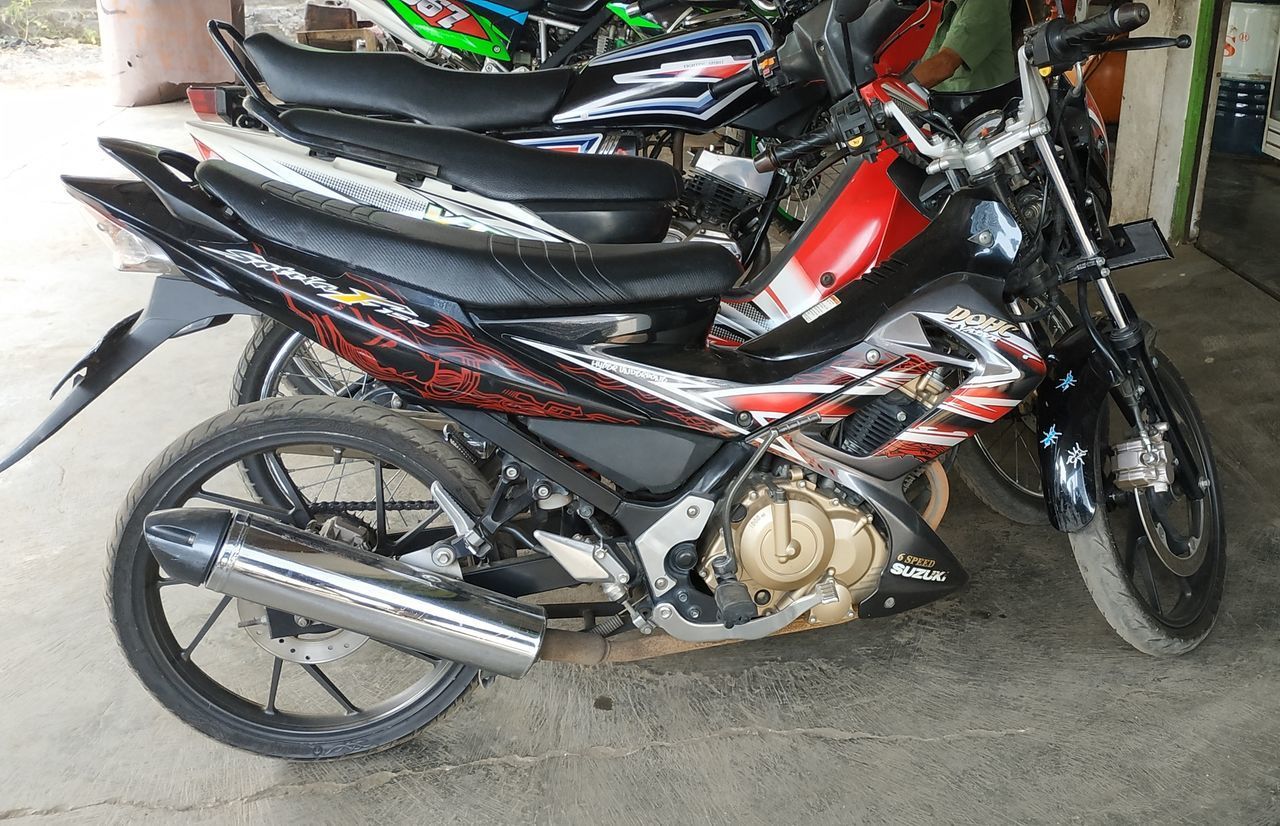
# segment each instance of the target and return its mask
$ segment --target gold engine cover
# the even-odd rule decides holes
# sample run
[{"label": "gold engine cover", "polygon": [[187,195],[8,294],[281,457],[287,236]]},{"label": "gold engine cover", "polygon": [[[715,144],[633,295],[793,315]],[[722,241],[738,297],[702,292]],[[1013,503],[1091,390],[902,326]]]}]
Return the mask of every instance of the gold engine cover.
[{"label": "gold engine cover", "polygon": [[[880,533],[873,527],[871,515],[841,499],[834,491],[822,491],[795,470],[789,478],[771,480],[752,489],[741,503],[746,509],[745,517],[733,525],[739,578],[753,593],[763,615],[771,612],[820,583],[825,601],[809,612],[810,624],[842,622],[856,617],[856,604],[875,591],[881,574],[888,561],[888,550]],[[707,553],[702,572],[712,589],[716,585],[708,561],[725,552],[723,538],[717,536]]]}]

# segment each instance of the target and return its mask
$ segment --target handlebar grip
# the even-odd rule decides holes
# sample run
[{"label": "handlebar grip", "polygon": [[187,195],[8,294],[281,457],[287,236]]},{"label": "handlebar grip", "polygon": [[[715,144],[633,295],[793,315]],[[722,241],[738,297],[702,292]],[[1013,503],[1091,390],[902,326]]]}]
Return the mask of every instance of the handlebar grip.
[{"label": "handlebar grip", "polygon": [[741,89],[757,82],[759,78],[753,64],[736,73],[713,84],[708,90],[713,99],[720,100]]},{"label": "handlebar grip", "polygon": [[1145,3],[1135,2],[1122,4],[1090,19],[1063,27],[1060,34],[1063,41],[1072,46],[1082,45],[1088,42],[1134,31],[1150,21],[1150,9]]},{"label": "handlebar grip", "polygon": [[783,164],[803,156],[834,142],[836,138],[831,129],[827,128],[793,141],[787,142],[767,150],[753,159],[753,164],[758,172],[765,173],[773,171]]}]

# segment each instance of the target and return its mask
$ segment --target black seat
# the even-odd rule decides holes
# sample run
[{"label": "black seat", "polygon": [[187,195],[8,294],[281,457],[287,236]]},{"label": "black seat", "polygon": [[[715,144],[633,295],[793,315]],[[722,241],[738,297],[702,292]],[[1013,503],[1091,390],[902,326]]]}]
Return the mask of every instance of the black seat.
[{"label": "black seat", "polygon": [[706,243],[613,245],[554,244],[517,239],[449,227],[323,197],[217,160],[200,164],[195,178],[206,191],[226,204],[254,232],[267,239],[473,308],[566,308],[658,303],[719,296],[736,281],[742,271],[735,257],[718,245]]},{"label": "black seat", "polygon": [[275,96],[290,104],[402,116],[427,123],[480,131],[536,126],[548,123],[564,97],[574,73],[569,69],[500,73],[463,72],[433,67],[405,53],[335,52],[291,43],[265,32],[248,37],[242,46]]},{"label": "black seat", "polygon": [[589,243],[636,243],[661,241],[670,223],[673,203],[679,198],[680,180],[672,166],[659,160],[619,155],[580,155],[531,148],[453,128],[394,122],[303,108],[285,111],[280,118],[287,126],[304,133],[419,160],[438,167],[438,179],[483,196],[522,204],[556,226]]}]

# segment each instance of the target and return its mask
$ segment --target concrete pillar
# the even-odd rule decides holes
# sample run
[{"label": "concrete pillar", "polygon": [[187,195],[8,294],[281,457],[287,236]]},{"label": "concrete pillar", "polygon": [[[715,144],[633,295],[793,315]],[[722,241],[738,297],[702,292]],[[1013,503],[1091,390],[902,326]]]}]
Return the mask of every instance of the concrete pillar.
[{"label": "concrete pillar", "polygon": [[[1193,71],[1208,72],[1208,68],[1195,66],[1198,49],[1166,49],[1132,52],[1128,56],[1113,183],[1114,201],[1113,220],[1123,222],[1152,216],[1172,239],[1183,240],[1185,227],[1175,226],[1175,213],[1186,214],[1177,207],[1184,145],[1190,131],[1193,142],[1198,134],[1199,122],[1187,124],[1188,106],[1191,99]],[[1201,5],[1215,0],[1146,0],[1151,10],[1151,21],[1134,36],[1175,36],[1182,34],[1213,37],[1214,32],[1198,33]]]}]

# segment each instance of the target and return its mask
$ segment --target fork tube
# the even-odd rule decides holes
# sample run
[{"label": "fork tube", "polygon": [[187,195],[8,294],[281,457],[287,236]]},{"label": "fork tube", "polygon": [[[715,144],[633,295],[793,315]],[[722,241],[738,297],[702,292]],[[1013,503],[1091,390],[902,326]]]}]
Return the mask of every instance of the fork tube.
[{"label": "fork tube", "polygon": [[[1047,135],[1040,135],[1035,140],[1035,145],[1053,184],[1066,211],[1073,230],[1082,249],[1088,258],[1096,259],[1100,257],[1099,249],[1088,232],[1077,209],[1071,192],[1062,174]],[[1117,329],[1127,328],[1129,322],[1115,290],[1108,277],[1108,270],[1102,265],[1101,276],[1095,281],[1107,310]]]}]

